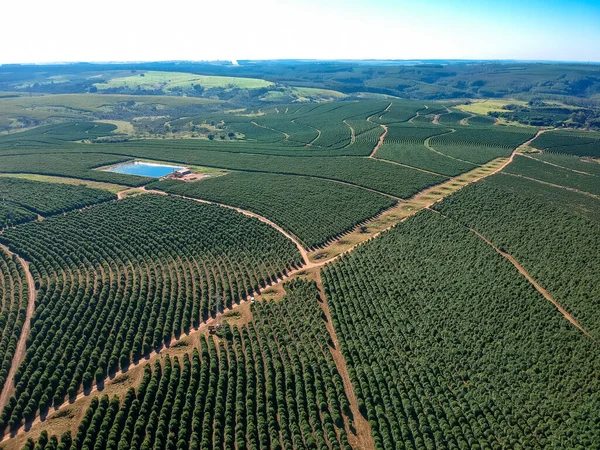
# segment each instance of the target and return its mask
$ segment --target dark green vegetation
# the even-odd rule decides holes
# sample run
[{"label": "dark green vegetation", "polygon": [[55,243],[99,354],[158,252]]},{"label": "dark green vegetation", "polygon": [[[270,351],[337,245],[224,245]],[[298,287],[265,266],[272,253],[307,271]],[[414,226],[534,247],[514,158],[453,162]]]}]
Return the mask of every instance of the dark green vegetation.
[{"label": "dark green vegetation", "polygon": [[[4,172],[29,172],[73,177],[136,186],[148,183],[150,179],[106,172],[93,169],[137,157],[236,170],[301,175],[343,181],[400,197],[408,197],[426,187],[443,181],[444,177],[358,156],[368,156],[375,146],[383,129],[366,119],[378,111],[383,113],[389,102],[366,102],[295,105],[279,109],[279,113],[271,111],[263,116],[255,116],[252,121],[261,120],[269,127],[277,126],[290,135],[288,139],[282,132],[279,142],[261,141],[258,134],[255,140],[222,141],[179,139],[175,140],[147,139],[124,142],[100,142],[85,144],[70,142],[59,145],[55,143],[21,145],[16,140],[20,134],[34,134],[35,130],[11,135],[14,140],[0,147],[0,166]],[[225,122],[224,130],[234,130],[238,119],[246,116],[233,115],[217,120]],[[292,133],[296,128],[310,130],[310,134]],[[259,130],[271,133],[270,129],[253,126]],[[234,121],[229,126],[225,119]],[[315,132],[314,126],[322,127]],[[399,108],[405,102],[398,102]]]},{"label": "dark green vegetation", "polygon": [[[383,144],[377,152],[376,157],[435,172],[443,175],[452,176],[473,169],[476,165],[467,161],[461,161],[436,151],[430,145],[431,137],[438,135],[452,132],[452,130],[440,127],[424,127],[412,126],[408,125],[390,126]],[[493,153],[489,159],[494,158]]]},{"label": "dark green vegetation", "polygon": [[238,207],[256,212],[270,219],[297,237],[306,248],[322,245],[336,236],[350,230],[360,223],[376,215],[383,210],[394,205],[397,201],[372,192],[334,182],[295,176],[253,173],[233,173],[228,175],[196,182],[184,182],[173,180],[168,180],[151,183],[148,188],[160,189],[172,193],[208,200]]},{"label": "dark green vegetation", "polygon": [[9,256],[4,249],[0,249],[0,365],[0,391],[2,390],[7,379],[26,315],[28,300],[28,285],[23,266],[15,256]]},{"label": "dark green vegetation", "polygon": [[[94,85],[101,81],[125,76],[140,75],[142,71],[155,71],[265,79],[280,85],[263,89],[243,89],[243,87],[213,90],[209,86],[188,90],[187,95],[206,96],[238,101],[245,97],[268,98],[264,91],[281,94],[270,96],[283,103],[286,95],[286,86],[296,86],[331,89],[343,93],[369,92],[421,99],[474,98],[513,96],[517,95],[556,99],[569,98],[589,98],[600,92],[599,67],[595,64],[577,64],[465,61],[309,61],[292,60],[256,61],[239,60],[236,66],[227,63],[177,62],[110,64],[81,64],[34,66],[20,65],[5,65],[0,68],[0,90],[9,91],[56,93],[75,93],[95,91]],[[159,94],[163,92],[160,86],[147,92],[142,90],[141,94]],[[59,77],[69,82],[50,83],[50,76]],[[99,81],[97,73],[103,74]]]},{"label": "dark green vegetation", "polygon": [[37,219],[37,215],[2,198],[0,205],[0,229],[6,227],[15,225]]},{"label": "dark green vegetation", "polygon": [[75,123],[66,123],[39,127],[18,133],[0,136],[0,147],[11,146],[17,147],[22,146],[29,146],[39,144],[63,144],[69,141],[92,140],[109,135],[117,128],[115,125],[103,123],[79,122]]},{"label": "dark green vegetation", "polygon": [[[85,450],[158,448],[185,449],[232,448],[267,449],[350,449],[345,432],[343,414],[348,412],[348,401],[344,393],[343,385],[328,348],[329,336],[320,316],[316,288],[313,283],[297,282],[286,287],[290,295],[281,302],[255,305],[253,309],[254,321],[246,326],[227,328],[219,341],[202,339],[200,348],[181,358],[165,359],[163,365],[158,362],[146,366],[143,380],[137,390],[129,389],[124,399],[103,397],[93,400],[82,421],[75,436],[65,435],[59,440],[64,447]],[[34,450],[34,444],[31,440],[24,448]],[[45,435],[38,442],[38,446],[48,439]]]},{"label": "dark green vegetation", "polygon": [[[222,78],[190,75],[232,76],[229,64],[72,65],[40,67],[0,66],[0,89],[17,91],[0,93],[0,176],[2,242],[30,264],[4,256],[0,269],[2,300],[0,312],[0,382],[16,370],[0,420],[10,450],[30,436],[41,439],[25,448],[38,450],[179,449],[307,448],[325,450],[371,447],[419,449],[598,448],[600,305],[600,226],[598,144],[596,133],[563,129],[545,133],[511,163],[500,174],[478,181],[434,206],[440,211],[424,211],[376,237],[375,233],[477,176],[462,174],[498,158],[506,158],[536,133],[537,128],[507,125],[506,119],[531,123],[539,109],[570,109],[569,117],[557,110],[552,122],[591,128],[592,118],[579,113],[597,110],[598,66],[511,63],[241,62],[230,85]],[[134,159],[171,162],[208,175],[194,182],[165,181],[104,171],[105,166]],[[115,196],[77,187],[9,179],[18,173],[50,175],[160,189],[174,194],[163,196],[132,188],[123,199],[86,207]],[[507,259],[464,225],[473,227],[514,258],[592,335],[592,339],[568,321]],[[22,363],[9,366],[23,317],[29,271],[38,290]],[[275,227],[232,210],[176,196],[196,197],[250,210],[273,221]],[[429,187],[431,191],[379,217],[377,213]],[[479,115],[518,103],[502,121]],[[293,234],[310,252],[306,259],[279,226]],[[35,211],[49,216],[46,220],[6,227],[35,217]],[[33,421],[31,434],[7,435]],[[318,305],[322,280],[328,304]],[[467,105],[465,98],[498,97]],[[233,172],[213,178],[213,167]],[[213,337],[209,325],[226,321]],[[290,273],[293,281],[273,287]],[[237,305],[259,291],[256,300]],[[461,99],[431,101],[460,95]]]},{"label": "dark green vegetation", "polygon": [[493,118],[489,117],[476,115],[476,116],[467,118],[467,122],[468,124],[474,126],[489,126],[494,125],[495,121]]},{"label": "dark green vegetation", "polygon": [[[507,168],[507,172],[519,175],[537,180],[559,185],[585,192],[600,195],[600,176],[598,175],[576,172],[567,168],[553,166],[534,159],[521,156],[517,156],[512,164]],[[595,162],[588,163],[593,166],[599,164]]]},{"label": "dark green vegetation", "polygon": [[[4,173],[31,173],[45,175],[79,178],[85,180],[107,182],[131,186],[140,186],[154,180],[150,178],[126,175],[94,169],[104,166],[108,166],[128,161],[132,157],[98,153],[79,153],[78,150],[86,150],[91,145],[82,145],[82,148],[63,147],[57,148],[48,147],[28,148],[25,153],[19,153],[4,156],[0,150],[0,171]],[[59,152],[44,153],[49,150],[54,150]]]},{"label": "dark green vegetation", "polygon": [[600,222],[597,215],[600,210],[600,200],[549,186],[541,186],[535,182],[500,174],[467,187],[436,206],[439,211],[480,232],[496,245],[515,257],[536,280],[586,329],[596,337],[600,337],[600,287],[597,281],[600,276]]},{"label": "dark green vegetation", "polygon": [[454,128],[446,128],[439,125],[430,126],[406,124],[390,126],[382,147],[378,150],[376,157],[435,172],[443,175],[452,176],[465,172],[496,158],[509,156],[516,147],[530,139],[534,134],[534,130],[514,128],[507,129],[498,127],[478,128],[471,126],[458,126]]},{"label": "dark green vegetation", "polygon": [[596,133],[576,133],[565,131],[552,131],[542,135],[533,143],[532,147],[542,150],[554,153],[561,153],[583,157],[591,157],[600,158],[600,136]]},{"label": "dark green vegetation", "polygon": [[580,158],[571,156],[572,155],[546,152],[542,152],[540,153],[529,153],[528,155],[540,161],[556,165],[560,167],[570,169],[585,174],[600,176],[600,165],[597,160],[591,158],[585,157]]},{"label": "dark green vegetation", "polygon": [[[370,421],[376,448],[486,448],[593,448],[598,446],[600,433],[596,415],[599,398],[597,345],[566,321],[550,302],[544,299],[511,264],[473,233],[450,219],[426,210],[324,269],[324,285],[335,327],[361,409]],[[470,205],[470,212],[486,214],[487,197],[481,197],[481,205]]]},{"label": "dark green vegetation", "polygon": [[42,182],[16,178],[0,177],[0,196],[3,200],[6,207],[10,203],[43,216],[56,214],[115,199],[115,195],[106,191],[79,186],[63,184]]},{"label": "dark green vegetation", "polygon": [[511,121],[533,126],[543,126],[560,127],[567,126],[579,128],[585,128],[600,129],[600,110],[593,108],[583,108],[575,106],[563,105],[558,105],[544,102],[540,100],[530,100],[526,106],[514,104],[508,105],[504,108],[508,112],[490,112],[490,116],[502,118]]},{"label": "dark green vegetation", "polygon": [[23,418],[30,421],[39,409],[43,411],[77,394],[81,385],[86,388],[134,362],[206,320],[224,307],[230,307],[261,287],[265,286],[301,260],[296,247],[283,235],[257,220],[217,206],[201,204],[181,199],[148,194],[130,199],[108,203],[4,231],[0,240],[31,262],[31,269],[39,289],[25,359],[16,373],[16,393],[2,413],[2,423],[11,427],[19,426]]},{"label": "dark green vegetation", "polygon": [[531,129],[509,128],[484,128],[464,127],[457,129],[453,132],[434,136],[429,142],[429,146],[442,154],[460,161],[476,164],[482,164],[496,158],[509,156],[514,149],[534,136],[535,130]]}]

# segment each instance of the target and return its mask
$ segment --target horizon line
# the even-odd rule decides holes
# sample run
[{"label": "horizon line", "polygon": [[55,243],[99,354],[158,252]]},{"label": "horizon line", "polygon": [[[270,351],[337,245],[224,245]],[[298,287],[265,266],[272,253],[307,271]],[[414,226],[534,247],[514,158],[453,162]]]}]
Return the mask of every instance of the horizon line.
[{"label": "horizon line", "polygon": [[407,59],[389,58],[384,59],[380,58],[363,58],[359,59],[345,58],[267,58],[263,59],[197,59],[149,60],[83,60],[32,62],[8,62],[0,63],[0,67],[9,66],[33,66],[81,64],[112,64],[116,65],[121,64],[173,63],[225,63],[229,62],[234,67],[239,65],[238,62],[272,62],[279,61],[283,62],[287,61],[312,62],[388,62],[413,62],[417,63],[422,62],[492,62],[535,64],[546,64],[550,63],[561,64],[598,65],[600,61],[591,60],[585,61],[578,60],[526,59],[507,59],[497,58],[485,59],[451,58],[411,58]]}]

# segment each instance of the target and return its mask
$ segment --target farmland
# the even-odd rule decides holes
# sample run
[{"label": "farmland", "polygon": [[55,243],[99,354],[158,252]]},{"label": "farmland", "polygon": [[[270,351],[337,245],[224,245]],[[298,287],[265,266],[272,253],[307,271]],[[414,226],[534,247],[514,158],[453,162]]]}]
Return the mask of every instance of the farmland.
[{"label": "farmland", "polygon": [[163,364],[147,365],[144,377],[138,389],[128,391],[122,402],[105,396],[92,402],[74,436],[64,435],[60,437],[60,443],[71,442],[78,447],[91,448],[93,443],[104,448],[140,448],[159,446],[196,449],[213,447],[292,448],[324,448],[349,449],[344,423],[344,415],[348,410],[348,401],[344,394],[342,380],[327,349],[327,331],[319,319],[320,309],[315,300],[317,293],[315,285],[307,282],[297,282],[288,287],[289,297],[279,303],[256,306],[253,311],[254,323],[239,327],[227,328],[219,342],[202,339],[200,348],[195,349],[181,360],[167,358]]},{"label": "farmland", "polygon": [[[590,445],[598,436],[597,424],[592,419],[597,395],[590,383],[598,366],[593,343],[571,325],[517,273],[513,266],[466,228],[431,212],[426,211],[324,270],[324,284],[333,319],[361,409],[372,425],[375,448],[433,448],[439,446],[459,448],[547,447],[560,448]],[[569,424],[574,414],[578,418],[578,432],[571,434]],[[560,386],[546,383],[556,375],[562,380]]]},{"label": "farmland", "polygon": [[[548,187],[544,196],[532,196],[529,192],[536,186],[535,182],[524,180],[515,187],[518,181],[507,175],[499,175],[472,186],[436,206],[439,211],[480,232],[523,264],[556,298],[569,311],[594,335],[600,336],[600,318],[598,314],[598,287],[595,282],[600,266],[598,259],[600,244],[600,230],[597,218],[581,212],[573,206],[580,204],[584,211],[598,212],[600,200],[569,192],[557,187]],[[582,264],[587,268],[581,271]],[[577,196],[583,197],[577,201]]]},{"label": "farmland", "polygon": [[2,307],[0,313],[0,327],[2,331],[0,341],[0,391],[3,389],[11,368],[13,359],[27,314],[29,289],[23,264],[19,259],[4,248],[0,248],[0,298]]},{"label": "farmland", "polygon": [[0,181],[0,194],[5,202],[13,203],[37,214],[44,215],[52,215],[115,199],[116,196],[105,191],[79,186],[32,181],[23,179],[3,177]]},{"label": "farmland", "polygon": [[376,215],[381,211],[392,206],[396,203],[393,199],[354,187],[318,179],[272,174],[235,173],[197,183],[186,183],[173,180],[167,180],[149,184],[148,187],[186,196],[222,203],[254,211],[271,219],[299,238],[302,244],[308,248],[320,245],[353,228],[358,224]]},{"label": "farmland", "polygon": [[[281,276],[300,260],[295,246],[267,225],[212,205],[190,204],[182,199],[168,199],[161,196],[141,196],[83,211],[55,217],[14,230],[7,230],[1,237],[2,242],[32,261],[31,270],[39,287],[38,298],[39,306],[33,318],[27,354],[16,376],[16,397],[4,411],[2,418],[4,426],[17,427],[22,418],[31,419],[38,409],[46,410],[53,404],[61,404],[66,396],[76,396],[81,385],[85,388],[148,354],[154,349],[169,343],[173,335],[188,332],[222,308],[228,307]],[[162,218],[151,213],[160,209]],[[170,229],[168,234],[156,230]]]},{"label": "farmland", "polygon": [[[0,446],[8,450],[244,449],[329,450],[563,448],[587,449],[600,447],[598,362],[600,277],[600,206],[598,142],[591,111],[577,130],[530,125],[539,109],[574,128],[578,115],[551,114],[552,108],[595,111],[592,99],[557,98],[553,66],[462,64],[381,65],[325,62],[242,62],[237,66],[183,62],[121,65],[46,66],[45,71],[0,67],[0,206]],[[142,176],[108,171],[112,166],[139,161],[192,170]],[[574,90],[593,69],[565,64]]]}]

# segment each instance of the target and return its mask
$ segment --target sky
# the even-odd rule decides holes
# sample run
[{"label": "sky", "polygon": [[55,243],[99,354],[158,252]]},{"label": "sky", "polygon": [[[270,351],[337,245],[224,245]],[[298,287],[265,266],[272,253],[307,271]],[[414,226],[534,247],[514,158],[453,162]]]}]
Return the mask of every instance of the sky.
[{"label": "sky", "polygon": [[502,59],[600,62],[600,0],[571,1],[561,0],[286,0],[220,0],[211,2],[199,0],[104,0],[100,2],[65,0],[31,0],[25,3],[12,1],[3,3],[0,31],[0,63],[95,61],[223,60],[234,59]]}]

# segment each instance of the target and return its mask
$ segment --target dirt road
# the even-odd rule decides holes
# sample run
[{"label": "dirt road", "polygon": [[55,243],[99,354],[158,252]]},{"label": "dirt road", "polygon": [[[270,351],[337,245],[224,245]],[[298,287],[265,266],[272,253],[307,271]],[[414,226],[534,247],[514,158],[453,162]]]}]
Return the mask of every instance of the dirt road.
[{"label": "dirt road", "polygon": [[[33,277],[29,269],[29,263],[18,255],[16,255],[26,274],[28,289],[28,302],[26,311],[26,315],[9,372],[7,376],[5,384],[0,395],[0,411],[4,408],[14,391],[14,377],[17,369],[25,357],[26,349],[26,342],[30,332],[30,322],[34,311],[36,294],[37,294]],[[11,256],[15,255],[5,246],[0,244],[1,249]]]}]

